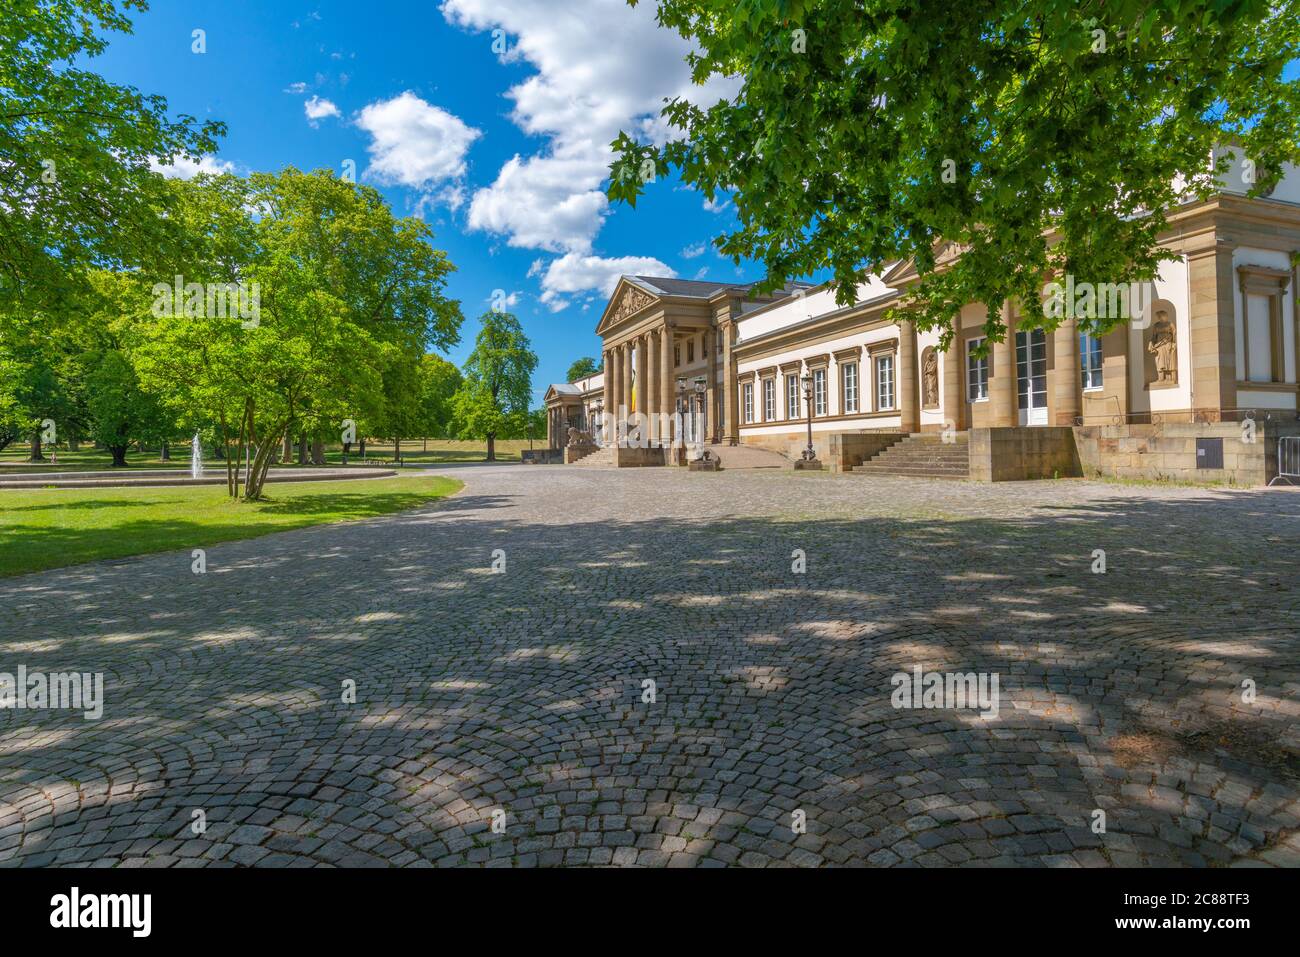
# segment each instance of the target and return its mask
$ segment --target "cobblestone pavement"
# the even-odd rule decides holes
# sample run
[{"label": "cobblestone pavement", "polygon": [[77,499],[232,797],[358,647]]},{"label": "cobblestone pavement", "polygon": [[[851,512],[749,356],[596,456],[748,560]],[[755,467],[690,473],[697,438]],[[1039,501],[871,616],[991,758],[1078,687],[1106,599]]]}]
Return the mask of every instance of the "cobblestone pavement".
[{"label": "cobblestone pavement", "polygon": [[[118,866],[513,865],[1192,865],[1300,863],[1300,494],[1283,491],[1232,492],[1064,481],[990,486],[881,477],[506,466],[441,470],[467,480],[460,495],[422,512],[209,547],[207,575],[193,575],[188,550],[0,581],[0,671],[104,671],[106,707],[98,722],[67,711],[0,711],[0,864]],[[891,675],[923,671],[996,673],[1002,698],[996,718],[961,709],[894,709]],[[1106,573],[1093,574],[1094,550],[1105,550]],[[356,704],[341,701],[347,680],[356,682]],[[493,810],[504,811],[505,833],[493,833]]]}]

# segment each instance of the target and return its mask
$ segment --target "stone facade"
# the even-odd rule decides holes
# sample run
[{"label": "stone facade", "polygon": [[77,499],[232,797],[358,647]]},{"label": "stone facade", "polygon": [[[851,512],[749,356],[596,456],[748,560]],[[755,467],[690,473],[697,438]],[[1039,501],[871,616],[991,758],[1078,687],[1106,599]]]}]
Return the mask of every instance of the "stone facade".
[{"label": "stone facade", "polygon": [[[1271,435],[1297,419],[1300,336],[1296,263],[1300,256],[1300,172],[1290,167],[1269,198],[1250,199],[1233,187],[1235,167],[1226,164],[1224,192],[1172,211],[1161,245],[1173,255],[1152,282],[1132,289],[1102,282],[1086,283],[1103,315],[1120,320],[1093,335],[1087,313],[1055,315],[1043,331],[1041,317],[1009,302],[1001,310],[1008,332],[1002,342],[984,342],[985,305],[971,302],[955,316],[947,350],[939,331],[892,320],[891,310],[919,278],[911,263],[897,262],[858,287],[853,305],[840,306],[832,287],[799,287],[756,298],[749,287],[637,277],[622,279],[599,325],[609,380],[555,386],[548,399],[562,421],[575,408],[590,417],[594,402],[605,410],[603,441],[623,444],[613,423],[632,421],[653,445],[693,442],[754,445],[796,458],[808,443],[809,419],[817,456],[833,471],[848,470],[910,433],[971,433],[971,478],[987,481],[1072,474],[1262,483],[1277,471],[1266,447],[1238,449],[1230,435],[1242,419],[1273,422]],[[1224,469],[1197,469],[1196,439],[1225,438]],[[1081,277],[1059,277],[1062,301],[1073,304],[1085,284]],[[962,254],[950,245],[936,253],[939,269]]]}]

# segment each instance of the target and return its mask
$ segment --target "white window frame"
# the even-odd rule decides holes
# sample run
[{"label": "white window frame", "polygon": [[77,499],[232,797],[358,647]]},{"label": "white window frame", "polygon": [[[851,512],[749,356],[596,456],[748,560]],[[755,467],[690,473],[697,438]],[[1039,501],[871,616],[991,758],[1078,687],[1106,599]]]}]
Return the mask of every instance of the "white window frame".
[{"label": "white window frame", "polygon": [[814,403],[814,416],[818,417],[827,415],[827,370],[825,366],[812,370]]},{"label": "white window frame", "polygon": [[859,412],[859,396],[860,392],[859,379],[859,363],[855,361],[842,363],[840,367],[843,387],[843,413],[848,414],[854,414]]},{"label": "white window frame", "polygon": [[894,353],[887,353],[874,358],[877,409],[881,411],[895,410],[897,398],[895,375],[896,366]]},{"label": "white window frame", "polygon": [[[966,348],[966,391],[967,401],[972,403],[988,401],[989,395],[989,356],[980,358],[973,355],[973,350],[986,341],[986,337],[977,337],[967,340]],[[974,388],[978,384],[979,388]]]},{"label": "white window frame", "polygon": [[1086,392],[1101,391],[1104,387],[1104,376],[1103,372],[1104,356],[1100,338],[1083,331],[1078,333],[1079,339],[1080,369],[1082,390]]},{"label": "white window frame", "polygon": [[802,390],[799,374],[786,374],[786,420],[793,420],[802,418],[801,410]]},{"label": "white window frame", "polygon": [[752,382],[745,382],[742,387],[742,395],[743,421],[747,424],[753,423],[754,419],[754,391]]},{"label": "white window frame", "polygon": [[764,420],[770,422],[776,420],[776,382],[774,377],[771,377],[763,379]]}]

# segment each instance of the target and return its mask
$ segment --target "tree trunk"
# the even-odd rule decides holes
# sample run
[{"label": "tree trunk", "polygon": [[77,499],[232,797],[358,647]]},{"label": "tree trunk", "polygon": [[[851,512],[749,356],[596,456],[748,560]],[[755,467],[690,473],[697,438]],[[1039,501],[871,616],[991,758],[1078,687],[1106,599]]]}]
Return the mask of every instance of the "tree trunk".
[{"label": "tree trunk", "polygon": [[259,500],[262,496],[263,489],[275,451],[280,449],[281,441],[279,437],[281,430],[287,436],[289,423],[286,423],[266,436],[267,440],[260,443],[255,457],[250,466],[245,489],[245,500],[250,501]]},{"label": "tree trunk", "polygon": [[312,464],[316,466],[322,466],[326,465],[323,440],[319,438],[314,438],[311,443],[311,454]]},{"label": "tree trunk", "polygon": [[401,460],[400,448],[401,446],[401,438],[394,438],[394,461],[399,464]]},{"label": "tree trunk", "polygon": [[[70,452],[76,452],[80,450],[80,440],[76,437],[70,437],[68,441],[69,449]],[[0,445],[1,450],[7,442]]]},{"label": "tree trunk", "polygon": [[33,437],[31,441],[30,452],[27,462],[41,462],[45,461],[42,451],[41,437],[38,431]]},{"label": "tree trunk", "polygon": [[126,456],[128,445],[123,444],[119,445],[108,446],[112,456],[112,465],[115,467],[123,467],[127,465]]},{"label": "tree trunk", "polygon": [[168,441],[164,440],[161,445],[160,458],[161,461],[171,461],[170,450],[170,446]]},{"label": "tree trunk", "polygon": [[281,460],[281,464],[293,464],[293,447],[292,440],[287,429],[283,441],[283,446]]},{"label": "tree trunk", "polygon": [[[226,468],[228,494],[231,498],[235,497],[234,479],[232,467],[229,457],[219,453],[218,458],[224,460]],[[221,409],[219,421],[221,430],[220,439],[216,446],[220,453],[228,442],[228,432],[227,421],[224,409]]]},{"label": "tree trunk", "polygon": [[488,433],[487,438],[487,452],[485,461],[491,462],[496,461],[495,452],[495,433]]},{"label": "tree trunk", "polygon": [[365,438],[361,438],[359,442],[359,452],[363,460],[365,459],[366,451],[366,442]]}]

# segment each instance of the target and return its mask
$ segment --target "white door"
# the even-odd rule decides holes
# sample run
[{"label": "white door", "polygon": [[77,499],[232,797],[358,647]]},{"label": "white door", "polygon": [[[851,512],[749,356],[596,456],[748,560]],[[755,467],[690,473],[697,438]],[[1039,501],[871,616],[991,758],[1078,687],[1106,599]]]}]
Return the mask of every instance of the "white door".
[{"label": "white door", "polygon": [[1019,424],[1023,426],[1047,425],[1047,365],[1045,333],[1040,329],[1016,332],[1016,340]]}]

